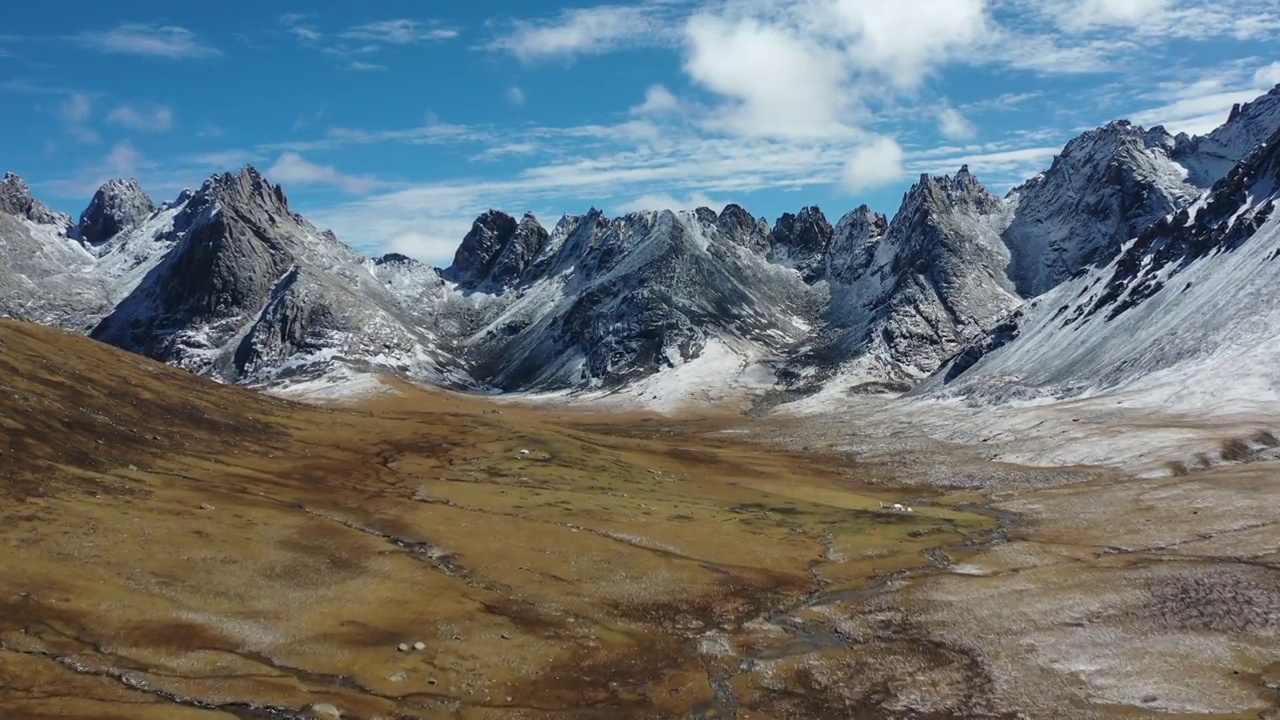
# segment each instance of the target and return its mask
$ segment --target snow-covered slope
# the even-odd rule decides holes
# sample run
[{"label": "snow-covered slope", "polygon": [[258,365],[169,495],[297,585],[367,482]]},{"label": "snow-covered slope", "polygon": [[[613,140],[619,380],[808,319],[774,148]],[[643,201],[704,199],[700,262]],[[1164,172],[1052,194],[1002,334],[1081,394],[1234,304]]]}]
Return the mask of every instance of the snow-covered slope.
[{"label": "snow-covered slope", "polygon": [[915,393],[933,397],[963,395],[972,402],[1003,402],[1022,399],[1070,397],[1136,389],[1145,401],[1166,408],[1182,407],[1236,409],[1280,401],[1280,305],[1276,291],[1280,282],[1280,135],[1279,131],[1236,166],[1194,205],[1164,219],[1127,245],[1110,264],[1062,286],[1024,307],[995,333],[957,355]]}]

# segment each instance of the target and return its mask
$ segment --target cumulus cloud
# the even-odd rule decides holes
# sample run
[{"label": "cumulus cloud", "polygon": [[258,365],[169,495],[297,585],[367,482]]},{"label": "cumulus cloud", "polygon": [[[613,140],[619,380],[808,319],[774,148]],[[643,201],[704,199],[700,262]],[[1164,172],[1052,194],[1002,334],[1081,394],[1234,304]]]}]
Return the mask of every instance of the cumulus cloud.
[{"label": "cumulus cloud", "polygon": [[883,185],[901,179],[904,174],[903,164],[905,155],[899,144],[891,138],[879,137],[870,140],[853,151],[845,165],[841,179],[843,188],[852,193]]},{"label": "cumulus cloud", "polygon": [[739,134],[756,136],[817,137],[841,133],[841,114],[848,102],[840,60],[832,49],[806,41],[795,29],[750,18],[736,19],[711,15],[699,15],[690,19],[687,27],[688,51],[683,68],[693,81],[727,100],[716,121],[723,128]]}]

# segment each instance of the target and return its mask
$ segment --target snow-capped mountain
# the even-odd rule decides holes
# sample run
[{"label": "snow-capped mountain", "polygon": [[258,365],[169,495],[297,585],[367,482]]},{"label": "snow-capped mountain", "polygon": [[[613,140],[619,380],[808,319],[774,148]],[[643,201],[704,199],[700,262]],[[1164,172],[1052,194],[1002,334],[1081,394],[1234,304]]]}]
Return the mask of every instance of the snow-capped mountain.
[{"label": "snow-capped mountain", "polygon": [[829,369],[816,375],[819,382],[836,382],[848,388],[908,387],[1021,301],[1005,273],[1010,257],[999,234],[1008,223],[1009,207],[981,185],[965,166],[955,176],[924,177],[905,194],[901,209],[889,223],[861,208],[840,221],[842,262],[830,285],[831,299],[823,315],[822,341],[789,368],[805,384],[812,384],[804,365]]},{"label": "snow-capped mountain", "polygon": [[[771,386],[830,393],[908,388],[947,362],[928,387],[971,388],[987,367],[1015,373],[1014,357],[1035,358],[1033,379],[1051,371],[1054,342],[1090,347],[1060,321],[1082,326],[1116,322],[1168,293],[1169,260],[1153,276],[1142,273],[1175,247],[1204,245],[1209,228],[1174,238],[1178,212],[1196,202],[1185,227],[1217,228],[1226,221],[1203,209],[1233,206],[1230,235],[1236,245],[1265,215],[1266,183],[1240,159],[1280,128],[1280,89],[1234,110],[1224,126],[1197,139],[1115,121],[1070,141],[1049,169],[999,199],[963,167],[954,176],[920,177],[892,219],[861,205],[832,224],[816,206],[785,214],[772,224],[733,204],[720,211],[642,212],[611,219],[598,210],[562,217],[550,231],[535,218],[490,211],[477,218],[448,269],[436,270],[403,256],[364,257],[291,210],[284,192],[251,168],[215,177],[158,208],[135,181],[110,181],[97,192],[77,223],[39,203],[19,177],[5,175],[0,193],[0,314],[71,327],[126,348],[228,381],[277,384],[362,372],[390,372],[455,387],[529,391],[628,388],[661,395],[655,377],[678,376],[699,384]],[[1029,382],[1062,392],[1126,373],[1078,360],[1079,378]],[[1198,255],[1173,265],[1214,268]],[[1064,307],[1052,323],[1043,313],[1049,303]],[[1180,291],[1194,298],[1204,279]],[[1149,362],[1124,366],[1151,371]]]},{"label": "snow-capped mountain", "polygon": [[1012,219],[1002,236],[1011,253],[1010,277],[1022,296],[1033,297],[1067,280],[1082,269],[1107,262],[1115,256],[1122,244],[1162,217],[1192,201],[1202,191],[1188,180],[1188,171],[1172,158],[1177,140],[1161,128],[1146,131],[1124,120],[1085,133],[1069,143],[1045,172],[1014,189],[1008,197]]},{"label": "snow-capped mountain", "polygon": [[[453,370],[444,368],[445,343],[378,276],[383,265],[370,261],[291,211],[283,191],[248,166],[237,174],[216,175],[174,209],[167,236],[172,248],[92,332],[94,338],[158,359],[230,381],[261,382],[308,376],[335,368],[365,364],[439,382]],[[415,275],[427,293],[441,282],[431,272]],[[391,279],[404,271],[384,273]]]},{"label": "snow-capped mountain", "polygon": [[463,344],[480,380],[502,389],[547,389],[611,386],[684,364],[700,356],[708,344],[725,344],[747,366],[762,358],[777,357],[808,332],[812,291],[795,272],[767,260],[770,247],[757,222],[744,221],[742,209],[732,205],[719,214],[704,209],[696,212],[639,212],[611,220],[598,210],[563,218],[549,234],[531,215],[519,220],[492,210],[478,219],[443,276],[457,282],[464,295],[452,303],[456,316],[470,317]]},{"label": "snow-capped mountain", "polygon": [[1143,397],[1169,407],[1230,403],[1239,408],[1279,400],[1280,372],[1274,360],[1280,349],[1280,307],[1275,290],[1280,283],[1280,212],[1280,129],[1193,204],[1159,221],[1125,246],[1113,261],[1038,298],[1002,323],[998,330],[961,352],[916,391],[937,396],[961,395],[990,402],[1043,397],[1070,397],[1120,389],[1144,389]]}]

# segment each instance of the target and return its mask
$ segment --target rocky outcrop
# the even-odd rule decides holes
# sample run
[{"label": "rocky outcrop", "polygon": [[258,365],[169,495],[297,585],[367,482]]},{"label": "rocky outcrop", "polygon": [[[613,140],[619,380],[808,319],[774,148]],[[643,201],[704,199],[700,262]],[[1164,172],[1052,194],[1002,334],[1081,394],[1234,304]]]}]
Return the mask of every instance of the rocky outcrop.
[{"label": "rocky outcrop", "polygon": [[112,179],[98,189],[87,208],[81,214],[77,228],[77,236],[89,245],[100,245],[139,225],[156,211],[155,205],[135,179],[126,180]]},{"label": "rocky outcrop", "polygon": [[0,213],[23,218],[37,224],[51,226],[64,232],[72,225],[69,216],[52,210],[32,197],[29,186],[17,174],[6,173],[0,181]]}]

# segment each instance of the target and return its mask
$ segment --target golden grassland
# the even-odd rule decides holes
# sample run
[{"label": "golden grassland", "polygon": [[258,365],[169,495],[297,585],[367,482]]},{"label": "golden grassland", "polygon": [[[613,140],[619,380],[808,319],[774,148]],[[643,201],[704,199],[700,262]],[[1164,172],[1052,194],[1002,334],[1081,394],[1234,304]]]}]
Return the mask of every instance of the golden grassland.
[{"label": "golden grassland", "polygon": [[[54,330],[0,322],[0,718],[304,718],[330,704],[354,718],[725,717],[721,645],[775,652],[814,652],[822,640],[760,632],[772,616],[800,610],[814,596],[855,590],[893,573],[924,565],[943,547],[957,558],[994,528],[993,519],[957,508],[969,498],[872,486],[840,457],[769,450],[716,431],[745,420],[727,415],[683,423],[638,415],[538,410],[404,387],[401,395],[345,409],[304,406],[212,382]],[[734,693],[745,717],[773,717],[749,709],[752,697],[783,691],[759,685]],[[884,508],[895,501],[917,505],[911,514]],[[397,645],[417,642],[426,649],[402,653]]]}]

